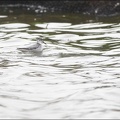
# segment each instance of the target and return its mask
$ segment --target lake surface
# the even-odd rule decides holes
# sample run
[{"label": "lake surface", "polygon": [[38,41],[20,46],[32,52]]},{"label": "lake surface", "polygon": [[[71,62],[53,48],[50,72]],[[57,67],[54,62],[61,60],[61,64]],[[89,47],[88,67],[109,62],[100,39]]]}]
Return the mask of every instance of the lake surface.
[{"label": "lake surface", "polygon": [[[10,10],[9,13],[0,15],[0,118],[8,118],[15,119],[13,118],[27,119],[40,118],[38,119],[53,118],[62,118],[66,119],[85,118],[107,118],[116,119],[120,118],[120,55],[120,22],[119,24],[120,17],[98,18],[98,17],[82,15],[78,14],[53,14],[55,13],[47,14],[23,14],[25,13],[17,14],[9,14],[13,12],[11,12]],[[47,44],[44,49],[41,53],[33,53],[27,52],[25,53],[18,50],[16,48],[35,43],[38,37],[42,38]]]}]

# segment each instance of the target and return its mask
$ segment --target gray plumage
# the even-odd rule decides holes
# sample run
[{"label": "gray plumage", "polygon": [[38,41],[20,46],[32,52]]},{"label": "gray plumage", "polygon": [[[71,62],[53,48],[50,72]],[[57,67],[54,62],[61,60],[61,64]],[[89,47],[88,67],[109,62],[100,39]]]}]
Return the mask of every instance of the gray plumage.
[{"label": "gray plumage", "polygon": [[26,47],[21,48],[17,48],[18,50],[23,51],[29,51],[38,52],[43,50],[43,44],[47,44],[42,40],[41,39],[36,41],[38,42],[34,44]]}]

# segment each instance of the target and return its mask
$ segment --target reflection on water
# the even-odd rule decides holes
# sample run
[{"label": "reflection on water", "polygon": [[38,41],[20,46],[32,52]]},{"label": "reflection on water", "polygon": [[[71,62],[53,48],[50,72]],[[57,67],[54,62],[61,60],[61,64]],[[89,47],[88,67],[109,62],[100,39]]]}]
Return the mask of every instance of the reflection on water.
[{"label": "reflection on water", "polygon": [[[61,15],[53,15],[53,19],[48,15],[42,17],[33,15],[24,16],[0,15],[0,78],[0,118],[119,118],[120,104],[120,85],[119,75],[120,67],[120,57],[119,59],[120,51],[120,36],[119,32],[120,28],[120,24],[114,21],[108,22],[99,22],[93,19],[91,23],[87,22],[89,18],[76,15],[70,19],[70,15],[64,15],[63,20]],[[34,42],[37,37],[43,38],[47,45],[42,53],[32,53],[28,52],[26,53],[18,51],[17,48],[25,45]],[[81,21],[84,19],[86,21]]]}]

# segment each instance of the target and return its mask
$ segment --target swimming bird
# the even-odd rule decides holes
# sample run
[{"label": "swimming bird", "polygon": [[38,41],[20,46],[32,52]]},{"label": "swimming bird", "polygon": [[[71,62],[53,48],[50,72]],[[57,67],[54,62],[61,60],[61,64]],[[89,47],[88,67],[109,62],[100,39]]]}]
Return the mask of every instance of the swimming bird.
[{"label": "swimming bird", "polygon": [[20,48],[16,48],[19,50],[25,52],[41,52],[43,49],[45,44],[46,44],[42,39],[38,39],[37,41],[38,42],[32,45]]}]

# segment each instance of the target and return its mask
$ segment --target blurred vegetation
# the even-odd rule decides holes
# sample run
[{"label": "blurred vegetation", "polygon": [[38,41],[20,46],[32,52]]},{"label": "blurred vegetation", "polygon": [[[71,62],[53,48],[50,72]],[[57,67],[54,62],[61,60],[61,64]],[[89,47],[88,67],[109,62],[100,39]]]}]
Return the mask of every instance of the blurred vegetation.
[{"label": "blurred vegetation", "polygon": [[[22,7],[20,8],[26,10],[26,12],[33,13],[44,13],[48,12],[51,13],[57,12],[75,13],[86,14],[90,15],[103,16],[113,16],[120,15],[120,0],[0,0],[0,9],[2,9],[4,7],[5,10],[4,11],[5,13],[8,9],[12,14],[12,9],[17,10],[17,8]],[[11,8],[11,12],[10,10]]]}]

